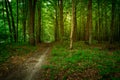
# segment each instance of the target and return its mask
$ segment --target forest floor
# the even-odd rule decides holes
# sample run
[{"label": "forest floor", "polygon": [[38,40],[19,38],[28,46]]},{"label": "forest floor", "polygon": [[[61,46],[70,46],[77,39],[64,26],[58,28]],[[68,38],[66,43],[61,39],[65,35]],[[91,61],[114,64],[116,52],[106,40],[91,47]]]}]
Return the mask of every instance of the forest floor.
[{"label": "forest floor", "polygon": [[[42,65],[45,61],[47,54],[49,54],[51,51],[51,44],[46,44],[45,43],[37,45],[36,49],[35,50],[30,52],[29,54],[25,55],[20,56],[22,55],[19,53],[19,55],[12,56],[6,61],[8,62],[6,62],[1,65],[0,66],[0,80],[39,80],[36,78],[40,76],[37,76],[37,74],[41,68]],[[25,47],[24,45],[23,47]]]},{"label": "forest floor", "polygon": [[69,42],[65,42],[63,43],[58,43],[54,44],[53,48],[51,53],[47,58],[48,63],[47,63],[43,65],[41,70],[39,74],[41,75],[41,78],[37,80],[120,80],[120,45],[118,44],[110,45],[106,43],[99,44],[87,45],[83,42],[78,42],[74,43],[73,48],[71,51],[69,48]]},{"label": "forest floor", "polygon": [[[69,47],[69,42],[65,42],[63,43],[43,44],[39,44],[35,49],[32,46],[29,50],[28,48],[29,52],[30,50],[29,54],[23,55],[21,57],[21,52],[23,54],[25,53],[26,49],[25,50],[26,47],[24,45],[22,50],[19,50],[22,47],[17,47],[18,51],[15,52],[19,52],[20,53],[16,56],[12,56],[4,63],[0,65],[0,80],[100,80],[120,80],[120,44],[110,45],[103,43],[104,44],[99,44],[87,45],[83,43],[85,42],[78,42],[74,43],[73,48],[74,46],[73,50],[70,50]],[[32,51],[30,49],[34,49]]]}]

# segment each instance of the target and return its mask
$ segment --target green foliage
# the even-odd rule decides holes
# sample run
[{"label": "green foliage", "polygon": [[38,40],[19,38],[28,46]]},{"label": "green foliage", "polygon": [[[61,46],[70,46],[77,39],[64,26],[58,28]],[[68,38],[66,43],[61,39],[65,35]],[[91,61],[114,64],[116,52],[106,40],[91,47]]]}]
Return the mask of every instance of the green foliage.
[{"label": "green foliage", "polygon": [[9,58],[12,56],[23,56],[37,49],[36,48],[36,47],[31,46],[27,44],[23,44],[19,43],[18,44],[14,43],[10,44],[6,43],[7,44],[3,43],[5,44],[0,44],[0,64],[4,62]]},{"label": "green foliage", "polygon": [[8,39],[9,38],[9,34],[7,32],[8,29],[7,28],[4,24],[2,20],[0,20],[0,24],[1,22],[0,27],[0,44],[2,40],[3,41],[4,41]]},{"label": "green foliage", "polygon": [[43,64],[42,69],[54,69],[54,66],[50,65],[44,65]]},{"label": "green foliage", "polygon": [[10,53],[9,53],[6,51],[1,51],[0,54],[0,64],[4,62],[10,57]]},{"label": "green foliage", "polygon": [[[68,71],[63,73],[64,77],[65,78],[71,74],[75,72],[81,72],[81,73],[85,71],[87,69],[97,69],[99,71],[99,75],[102,76],[102,79],[107,79],[108,77],[105,76],[109,76],[109,78],[114,80],[114,79],[118,79],[114,76],[112,76],[112,75],[120,72],[119,64],[120,62],[120,50],[116,50],[116,51],[110,53],[109,51],[105,50],[105,51],[100,49],[96,47],[92,48],[89,46],[88,46],[81,42],[78,42],[74,44],[74,47],[76,47],[72,50],[68,50],[66,46],[59,44],[53,47],[50,59],[50,65],[45,66],[45,68],[50,69],[52,74],[53,74],[55,78],[55,74],[56,75],[61,73],[57,71],[66,71],[66,70]],[[58,72],[56,74],[53,70],[52,72],[53,68]],[[67,44],[66,42],[65,44]]]},{"label": "green foliage", "polygon": [[0,44],[0,64],[4,62],[10,57],[10,53],[7,51],[6,44]]}]

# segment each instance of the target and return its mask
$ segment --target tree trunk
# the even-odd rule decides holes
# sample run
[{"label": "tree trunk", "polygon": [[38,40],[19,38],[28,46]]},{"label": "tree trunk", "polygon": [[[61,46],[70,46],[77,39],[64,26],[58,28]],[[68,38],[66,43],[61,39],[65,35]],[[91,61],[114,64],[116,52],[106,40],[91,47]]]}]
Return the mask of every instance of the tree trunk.
[{"label": "tree trunk", "polygon": [[98,19],[98,23],[97,27],[98,25],[97,32],[97,40],[100,41],[100,25],[101,27],[100,23],[101,24],[100,11],[100,1],[98,0],[98,16],[97,14]]},{"label": "tree trunk", "polygon": [[89,36],[89,32],[88,21],[88,16],[87,18],[87,22],[85,30],[85,41],[88,41]]},{"label": "tree trunk", "polygon": [[41,2],[42,4],[41,0],[40,1],[39,5],[40,3],[40,5],[37,6],[38,14],[38,25],[36,29],[37,29],[36,32],[36,42],[39,43],[41,42]]},{"label": "tree trunk", "polygon": [[89,9],[88,7],[89,11],[90,20],[89,23],[89,44],[93,43],[92,42],[92,0],[89,0]]},{"label": "tree trunk", "polygon": [[17,39],[16,36],[17,38],[16,31],[14,19],[12,12],[12,8],[10,2],[7,0],[7,1],[9,8],[12,21],[13,33],[15,43],[16,41],[17,43]]},{"label": "tree trunk", "polygon": [[26,22],[27,24],[26,19],[27,21],[28,8],[27,9],[28,5],[26,4],[29,4],[25,1],[27,0],[22,0],[23,4],[23,10],[22,8],[23,18],[22,22],[23,28],[23,39],[25,43],[26,41]]},{"label": "tree trunk", "polygon": [[7,17],[9,28],[10,38],[10,42],[14,41],[13,40],[12,33],[12,29],[10,19],[8,8],[7,0],[5,0],[5,4]]},{"label": "tree trunk", "polygon": [[58,0],[57,0],[55,4],[56,4],[55,7],[55,32],[54,30],[55,34],[55,41],[58,41],[59,39],[59,32],[58,19]]},{"label": "tree trunk", "polygon": [[89,42],[90,45],[92,41],[92,0],[89,0],[88,7],[88,14],[87,18],[86,31],[85,40]]},{"label": "tree trunk", "polygon": [[31,45],[35,45],[35,38],[34,31],[34,27],[35,21],[34,23],[35,17],[35,12],[36,0],[29,0],[29,12],[30,10],[29,15],[29,24],[28,22],[29,28],[29,40]]},{"label": "tree trunk", "polygon": [[110,43],[113,43],[114,39],[114,29],[115,25],[114,27],[115,21],[115,17],[114,19],[115,15],[115,2],[117,1],[113,0],[112,1],[112,7],[111,14],[112,14],[111,18],[111,22],[110,33]]},{"label": "tree trunk", "polygon": [[25,43],[26,41],[26,20],[23,20],[23,37]]},{"label": "tree trunk", "polygon": [[77,33],[77,24],[76,11],[76,1],[74,1],[74,29],[73,36],[74,34],[73,39],[73,41],[77,41],[78,38]]},{"label": "tree trunk", "polygon": [[63,15],[63,0],[59,0],[60,10],[60,35],[61,41],[63,41],[64,33],[64,28]]},{"label": "tree trunk", "polygon": [[19,9],[18,11],[19,4],[18,6],[18,0],[16,0],[17,4],[17,20],[16,33],[16,42],[18,42],[18,29],[19,17],[19,11],[18,13]]},{"label": "tree trunk", "polygon": [[5,9],[4,8],[5,4],[4,0],[2,0],[2,9],[3,11],[2,12],[4,25],[5,29],[5,34],[7,32],[5,22]]},{"label": "tree trunk", "polygon": [[117,19],[118,25],[118,34],[117,39],[120,44],[120,4],[119,6],[120,2],[119,0],[117,4],[118,5],[117,9],[118,8],[116,12],[118,13]]},{"label": "tree trunk", "polygon": [[75,11],[75,0],[72,0],[72,24],[71,28],[70,41],[70,49],[74,48],[73,47],[74,34],[76,24],[76,20],[75,16],[76,18]]},{"label": "tree trunk", "polygon": [[[108,25],[107,13],[107,9],[106,7],[105,9],[105,32],[106,36],[105,37],[105,41],[106,41],[110,40],[108,38],[109,33],[108,35],[108,29],[107,25]],[[107,2],[105,4],[107,8],[107,4],[106,5]]]}]

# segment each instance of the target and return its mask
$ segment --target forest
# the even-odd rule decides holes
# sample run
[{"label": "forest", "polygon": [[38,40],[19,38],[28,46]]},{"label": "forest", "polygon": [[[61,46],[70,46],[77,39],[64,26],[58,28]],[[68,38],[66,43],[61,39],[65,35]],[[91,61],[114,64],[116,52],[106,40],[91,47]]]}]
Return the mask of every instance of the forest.
[{"label": "forest", "polygon": [[0,0],[0,80],[119,80],[120,78],[120,0]]}]

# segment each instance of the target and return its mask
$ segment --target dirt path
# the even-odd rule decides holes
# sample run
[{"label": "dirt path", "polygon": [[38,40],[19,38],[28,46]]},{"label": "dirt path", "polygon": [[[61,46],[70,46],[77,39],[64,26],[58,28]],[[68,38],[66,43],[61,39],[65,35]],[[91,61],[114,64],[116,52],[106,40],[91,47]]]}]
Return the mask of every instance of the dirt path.
[{"label": "dirt path", "polygon": [[48,53],[50,53],[51,49],[51,47],[45,44],[46,45],[41,46],[41,48],[40,48],[29,56],[30,57],[21,64],[19,64],[16,66],[18,67],[12,70],[8,72],[10,73],[7,75],[8,76],[1,79],[0,80],[36,80],[37,77],[40,77],[38,76],[36,76],[38,72],[40,72],[41,67],[42,65],[45,61]]}]

